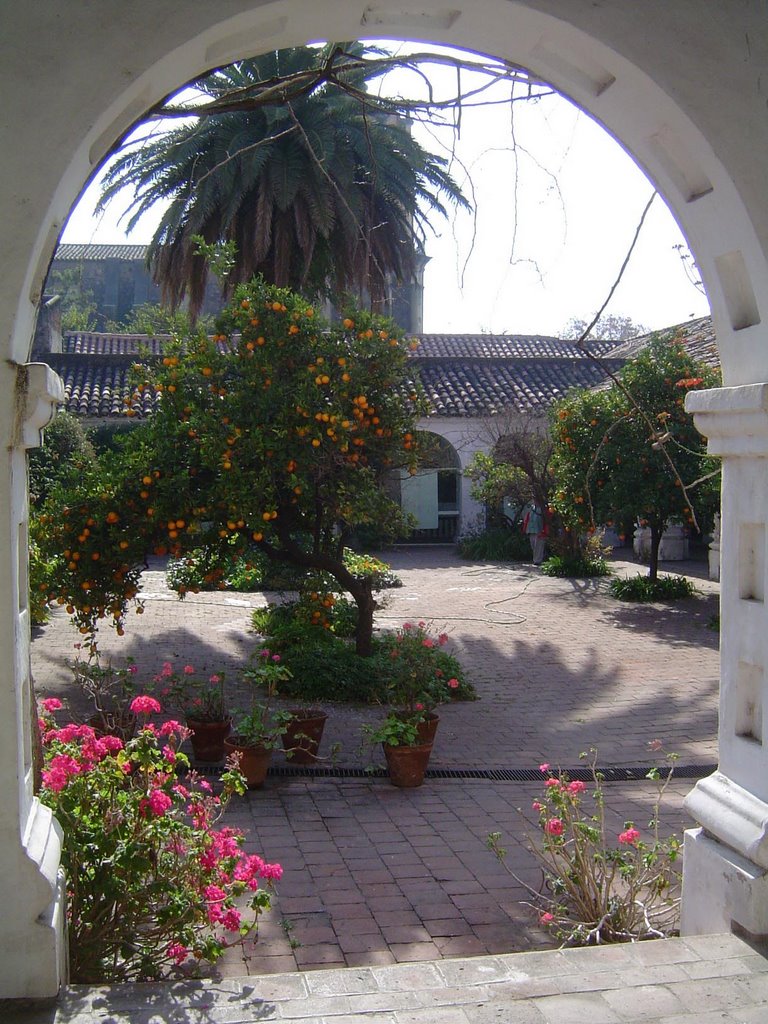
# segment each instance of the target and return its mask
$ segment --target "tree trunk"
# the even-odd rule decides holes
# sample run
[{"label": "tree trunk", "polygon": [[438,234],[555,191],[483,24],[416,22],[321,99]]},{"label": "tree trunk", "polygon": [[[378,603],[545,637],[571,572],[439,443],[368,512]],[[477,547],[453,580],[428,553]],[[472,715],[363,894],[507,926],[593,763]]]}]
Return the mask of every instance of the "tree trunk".
[{"label": "tree trunk", "polygon": [[356,653],[363,658],[371,656],[373,649],[372,641],[373,633],[373,618],[375,605],[370,580],[360,580],[358,585],[353,588],[349,588],[358,610],[358,621],[355,635],[356,643]]},{"label": "tree trunk", "polygon": [[260,541],[257,547],[274,560],[288,562],[295,565],[326,571],[335,578],[342,588],[352,595],[358,610],[358,623],[356,631],[356,653],[362,657],[369,657],[373,651],[372,639],[373,629],[374,600],[370,578],[359,578],[351,574],[344,564],[343,560],[323,553],[308,553],[299,548],[288,536],[282,536],[280,548]]},{"label": "tree trunk", "polygon": [[653,524],[650,525],[651,534],[651,541],[649,565],[649,577],[652,581],[656,581],[658,574],[658,563],[660,543],[663,531],[663,527]]}]

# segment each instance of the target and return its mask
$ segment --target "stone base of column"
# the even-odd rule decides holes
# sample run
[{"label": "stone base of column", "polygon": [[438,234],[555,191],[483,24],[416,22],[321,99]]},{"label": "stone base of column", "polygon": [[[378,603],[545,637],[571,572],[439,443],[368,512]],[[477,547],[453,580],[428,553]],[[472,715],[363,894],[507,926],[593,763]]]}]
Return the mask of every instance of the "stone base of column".
[{"label": "stone base of column", "polygon": [[[0,998],[6,999],[55,997],[67,977],[66,923],[65,915],[66,895],[63,872],[59,870],[61,843],[61,831],[50,810],[35,799],[32,803],[21,847],[17,842],[15,852],[9,849],[9,834],[0,835],[0,893],[7,926],[0,931]],[[3,882],[12,879],[13,892],[6,892]],[[9,856],[15,863],[15,870],[7,870]]]},{"label": "stone base of column", "polygon": [[683,864],[683,894],[681,920],[681,935],[719,934],[735,930],[756,939],[768,938],[768,872],[721,842],[707,835],[702,827],[685,832]]}]

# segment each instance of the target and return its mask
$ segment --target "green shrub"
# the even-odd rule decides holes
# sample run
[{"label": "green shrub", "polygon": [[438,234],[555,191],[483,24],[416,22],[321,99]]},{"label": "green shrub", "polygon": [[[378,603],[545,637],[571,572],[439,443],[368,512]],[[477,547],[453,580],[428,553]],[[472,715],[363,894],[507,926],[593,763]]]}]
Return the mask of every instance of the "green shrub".
[{"label": "green shrub", "polygon": [[252,550],[244,558],[224,549],[197,548],[191,551],[185,557],[169,561],[166,576],[168,586],[182,595],[189,591],[231,590],[239,592],[251,592],[263,590],[295,590],[300,588],[307,576],[306,570],[299,570],[286,564],[274,562],[256,550]]},{"label": "green shrub", "polygon": [[[289,591],[312,589],[338,592],[338,583],[328,574],[311,573],[306,569],[270,559],[256,548],[252,548],[245,556],[237,556],[224,545],[220,548],[196,548],[182,558],[169,560],[166,579],[169,587],[182,594],[188,591],[231,590],[239,592],[250,592],[266,590]],[[367,555],[359,555],[345,548],[344,563],[355,576],[371,576],[374,590],[403,586],[402,582],[386,563]]]},{"label": "green shrub", "polygon": [[634,602],[646,602],[667,601],[690,598],[696,595],[696,588],[692,582],[683,576],[658,576],[655,580],[646,575],[637,575],[624,579],[617,578],[611,581],[610,591],[613,596],[620,600]]},{"label": "green shrub", "polygon": [[379,652],[365,659],[357,655],[353,645],[342,639],[327,635],[320,638],[291,645],[282,650],[283,664],[292,672],[292,678],[281,685],[280,694],[308,703],[315,701],[332,701],[374,703],[381,701],[384,697],[387,666]]},{"label": "green shrub", "polygon": [[256,609],[252,612],[251,621],[254,630],[273,641],[273,646],[282,650],[305,639],[314,640],[329,633],[339,637],[349,638],[354,636],[357,624],[357,606],[349,599],[318,591],[310,591],[297,600]]},{"label": "green shrub", "polygon": [[367,554],[358,554],[346,547],[344,553],[344,562],[347,569],[355,576],[361,578],[370,577],[372,581],[372,586],[374,590],[397,588],[403,585],[402,581],[387,563]]},{"label": "green shrub", "polygon": [[[280,694],[308,702],[316,700],[353,701],[368,703],[389,703],[392,697],[392,689],[397,680],[392,652],[399,647],[397,667],[409,669],[402,656],[403,632],[389,633],[374,638],[374,653],[370,658],[359,657],[350,641],[356,619],[356,605],[341,597],[330,607],[324,607],[322,614],[328,617],[328,625],[320,625],[311,617],[317,603],[308,595],[300,600],[253,610],[252,627],[267,639],[270,649],[280,653],[283,665],[292,672],[292,678],[281,684]],[[457,659],[441,647],[442,641],[431,646],[418,644],[419,670],[435,680],[438,699],[474,700],[476,694]]]},{"label": "green shrub", "polygon": [[547,559],[541,566],[543,574],[551,577],[570,578],[602,577],[610,574],[610,569],[606,561],[602,558],[591,558],[579,555],[574,556],[554,555]]},{"label": "green shrub", "polygon": [[83,466],[93,463],[97,455],[80,420],[62,410],[45,430],[43,444],[38,448],[30,450],[28,458],[30,496],[32,504],[40,508],[57,484],[64,483],[78,474]]},{"label": "green shrub", "polygon": [[[35,538],[31,535],[29,541],[29,604],[31,625],[42,625],[47,622],[50,616],[49,598],[52,587],[53,575],[59,560],[58,557],[46,558],[43,554]],[[35,523],[33,519],[30,524],[31,533],[34,534]]]},{"label": "green shrub", "polygon": [[531,547],[528,538],[522,533],[506,527],[492,527],[480,533],[467,535],[459,542],[458,549],[461,557],[470,560],[513,561],[531,561]]}]

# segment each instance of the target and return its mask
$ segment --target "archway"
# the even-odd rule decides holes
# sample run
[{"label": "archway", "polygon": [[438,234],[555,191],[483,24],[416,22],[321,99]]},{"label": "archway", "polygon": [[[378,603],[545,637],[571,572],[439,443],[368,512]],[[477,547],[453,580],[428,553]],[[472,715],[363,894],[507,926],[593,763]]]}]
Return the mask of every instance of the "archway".
[{"label": "archway", "polygon": [[415,523],[410,539],[411,543],[453,543],[460,533],[462,524],[462,465],[460,456],[450,440],[438,433],[424,429],[425,458],[423,467],[413,477],[404,472],[397,477],[395,495],[403,510],[413,516]]},{"label": "archway", "polygon": [[733,920],[749,932],[768,932],[768,907],[763,876],[768,866],[768,737],[763,735],[763,707],[768,705],[765,674],[766,506],[765,459],[768,455],[768,352],[762,320],[768,295],[768,205],[763,188],[768,139],[759,75],[768,63],[760,13],[732,0],[713,7],[704,0],[682,0],[650,15],[632,0],[616,0],[608,10],[584,0],[563,4],[555,0],[473,0],[471,7],[426,0],[414,10],[389,0],[374,3],[319,0],[309,8],[299,0],[227,0],[219,4],[171,0],[139,10],[116,0],[103,0],[95,23],[90,6],[52,3],[42,12],[18,5],[6,14],[3,72],[8,137],[7,176],[0,198],[6,240],[0,298],[5,343],[0,382],[4,461],[0,482],[0,564],[5,585],[0,593],[0,640],[9,656],[0,671],[0,771],[9,783],[0,795],[0,891],[6,912],[0,930],[0,996],[52,995],[59,985],[63,961],[61,892],[57,883],[58,843],[55,826],[33,798],[30,756],[28,617],[25,605],[26,507],[24,456],[58,397],[56,381],[46,371],[26,366],[42,282],[64,220],[85,180],[115,142],[150,106],[186,80],[242,56],[318,38],[411,38],[502,54],[563,91],[621,140],[663,192],[696,255],[713,309],[727,388],[693,396],[690,403],[715,452],[724,455],[721,773],[699,785],[689,805],[710,834],[692,836],[686,848],[686,928],[719,931]]}]

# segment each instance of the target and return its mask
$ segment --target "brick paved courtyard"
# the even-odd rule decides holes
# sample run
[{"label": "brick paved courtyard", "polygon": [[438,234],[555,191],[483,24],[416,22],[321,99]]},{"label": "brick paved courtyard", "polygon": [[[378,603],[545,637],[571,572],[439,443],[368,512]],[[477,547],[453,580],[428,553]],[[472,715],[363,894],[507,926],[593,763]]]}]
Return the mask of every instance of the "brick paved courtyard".
[{"label": "brick paved courtyard", "polygon": [[[431,767],[450,769],[532,769],[544,760],[565,766],[577,764],[579,752],[595,746],[604,765],[649,765],[648,740],[659,738],[684,766],[716,763],[718,666],[717,635],[706,627],[718,608],[718,586],[701,579],[701,566],[683,567],[698,576],[701,597],[674,605],[628,606],[608,598],[606,581],[550,580],[529,566],[506,567],[465,563],[443,548],[396,551],[387,555],[405,583],[390,593],[376,620],[382,628],[422,618],[447,631],[480,696],[479,702],[444,705]],[[489,831],[503,831],[510,865],[521,880],[537,887],[540,877],[526,843],[519,807],[528,813],[536,785],[489,778],[429,779],[422,789],[401,792],[381,778],[271,777],[265,787],[232,804],[227,817],[249,831],[249,847],[286,868],[273,911],[265,917],[258,946],[223,963],[223,974],[261,973],[325,967],[372,965],[544,948],[549,940],[523,902],[526,891],[498,863],[484,842]],[[165,589],[163,574],[155,567],[145,574],[146,614],[130,618],[124,639],[106,631],[100,646],[117,660],[131,654],[143,674],[152,675],[166,657],[234,672],[259,641],[248,629],[250,608],[265,603],[264,595],[200,594],[181,603]],[[79,636],[59,610],[33,642],[33,668],[38,692],[72,696],[68,663]],[[332,706],[325,744],[342,743],[339,765],[359,769],[382,762],[380,754],[360,746],[360,726],[382,716],[381,708]],[[641,827],[649,818],[654,791],[647,781],[607,784],[607,803],[618,827],[631,818]],[[680,804],[694,782],[682,778],[668,787],[663,810],[665,827],[679,832],[687,823]],[[637,567],[618,561],[616,571],[635,572]]]}]

